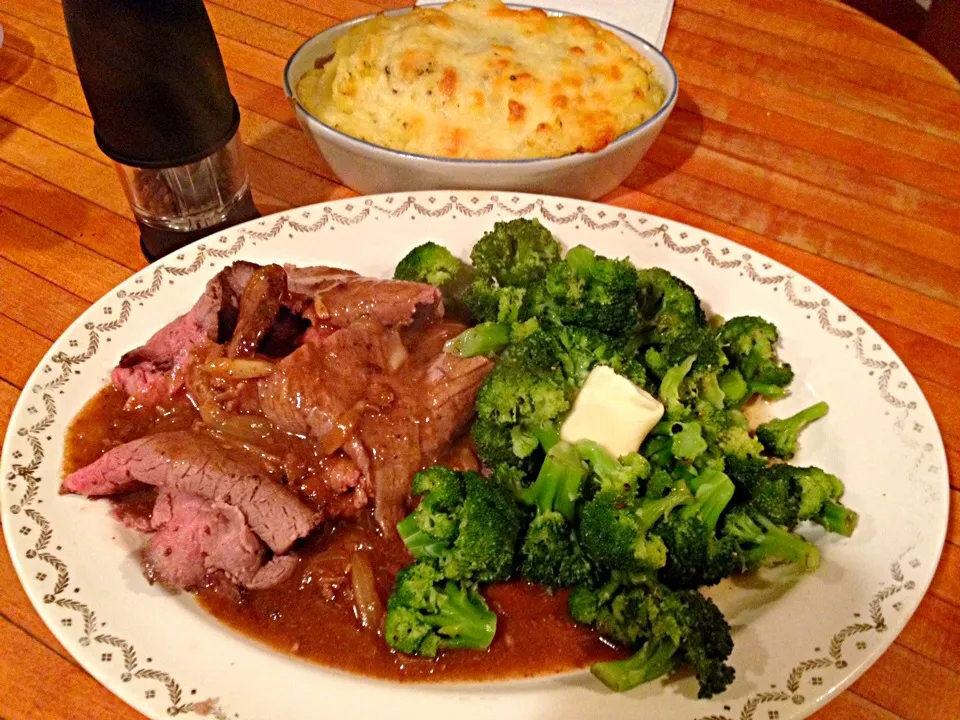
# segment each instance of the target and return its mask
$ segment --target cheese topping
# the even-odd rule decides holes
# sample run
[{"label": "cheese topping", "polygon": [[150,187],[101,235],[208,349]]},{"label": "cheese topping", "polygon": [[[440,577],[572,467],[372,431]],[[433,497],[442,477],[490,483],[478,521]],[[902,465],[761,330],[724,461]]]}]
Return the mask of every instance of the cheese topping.
[{"label": "cheese topping", "polygon": [[645,438],[663,416],[664,407],[658,400],[607,366],[600,365],[595,367],[588,375],[575,401],[573,408],[561,428],[561,439],[572,443],[582,440],[591,440],[599,444],[616,457],[637,451]]},{"label": "cheese topping", "polygon": [[347,134],[389,148],[426,155],[480,159],[513,159],[557,156],[600,149],[655,114],[665,100],[664,88],[652,78],[649,62],[617,36],[586,19],[574,16],[548,17],[541,9],[512,10],[497,0],[456,0],[438,9],[417,7],[407,14],[391,17],[380,15],[354,27],[335,42],[333,57],[322,68],[309,71],[298,81],[297,96],[301,104],[319,120]]}]

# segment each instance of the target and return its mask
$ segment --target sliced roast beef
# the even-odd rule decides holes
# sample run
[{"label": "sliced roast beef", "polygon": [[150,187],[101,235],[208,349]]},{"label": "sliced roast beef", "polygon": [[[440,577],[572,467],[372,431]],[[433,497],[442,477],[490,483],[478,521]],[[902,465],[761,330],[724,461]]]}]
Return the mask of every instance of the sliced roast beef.
[{"label": "sliced roast beef", "polygon": [[196,495],[205,499],[234,506],[240,510],[255,533],[277,554],[285,553],[295,540],[308,534],[322,519],[304,505],[293,493],[270,478],[266,469],[248,456],[227,450],[207,434],[187,432],[171,432],[149,436],[114,448],[90,465],[66,476],[61,491],[96,496],[117,494],[140,482]]},{"label": "sliced roast beef", "polygon": [[367,476],[352,459],[339,452],[322,460],[318,468],[312,473],[292,484],[303,500],[313,507],[327,519],[344,516],[352,516],[367,505],[372,495]]},{"label": "sliced roast beef", "polygon": [[141,554],[147,579],[173,589],[191,589],[199,586],[209,572],[222,571],[234,582],[247,587],[262,588],[276,584],[289,576],[297,564],[294,556],[276,556],[264,565],[265,546],[248,526],[242,513],[234,506],[215,502],[187,493],[163,490],[158,497],[152,520],[156,531]]},{"label": "sliced roast beef", "polygon": [[434,459],[446,449],[452,441],[467,430],[474,414],[474,407],[477,391],[494,366],[492,361],[482,356],[463,358],[442,353],[427,367],[423,385],[420,443],[423,454],[426,458]]},{"label": "sliced roast beef", "polygon": [[203,294],[190,310],[155,333],[146,344],[123,355],[112,375],[113,384],[145,404],[156,404],[168,398],[183,385],[182,370],[193,349],[204,343],[218,341],[222,327],[231,334],[236,323],[240,295],[257,266],[248,262],[237,262],[223,270],[209,281]]},{"label": "sliced roast beef", "polygon": [[398,403],[384,412],[367,414],[360,423],[360,437],[370,453],[370,469],[374,486],[375,506],[375,518],[384,536],[390,537],[396,534],[396,524],[406,515],[412,477],[421,466],[420,427],[410,409]]},{"label": "sliced roast beef", "polygon": [[286,431],[321,438],[333,429],[339,418],[364,399],[371,381],[382,373],[387,361],[383,340],[383,328],[375,323],[365,322],[338,330],[318,342],[306,343],[278,363],[275,371],[258,384],[262,411],[270,421]]},{"label": "sliced roast beef", "polygon": [[360,318],[369,317],[387,326],[408,325],[417,320],[426,321],[443,317],[443,305],[439,289],[433,286],[420,283],[364,277],[350,271],[326,267],[297,268],[287,264],[286,269],[290,291],[314,297],[314,311],[319,318],[335,326],[343,327]]}]

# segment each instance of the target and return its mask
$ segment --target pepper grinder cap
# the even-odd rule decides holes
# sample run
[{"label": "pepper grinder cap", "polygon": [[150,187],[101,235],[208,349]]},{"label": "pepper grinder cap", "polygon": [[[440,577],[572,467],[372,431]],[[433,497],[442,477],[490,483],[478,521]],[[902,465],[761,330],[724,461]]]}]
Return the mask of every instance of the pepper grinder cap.
[{"label": "pepper grinder cap", "polygon": [[67,29],[81,84],[94,121],[96,143],[109,158],[128,166],[144,168],[163,168],[194,163],[223,147],[238,131],[240,116],[237,104],[230,91],[219,48],[202,0],[62,0]]}]

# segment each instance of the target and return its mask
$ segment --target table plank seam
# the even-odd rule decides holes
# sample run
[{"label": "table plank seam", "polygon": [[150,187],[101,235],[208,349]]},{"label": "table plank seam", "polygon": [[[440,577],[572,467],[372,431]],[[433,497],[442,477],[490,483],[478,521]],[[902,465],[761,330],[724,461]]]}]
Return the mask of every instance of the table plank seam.
[{"label": "table plank seam", "polygon": [[11,619],[7,614],[0,610],[0,620],[5,621],[38,644],[43,647],[54,653],[77,668],[83,669],[77,661],[67,652],[60,647],[55,647],[49,644],[31,632],[30,630]]}]

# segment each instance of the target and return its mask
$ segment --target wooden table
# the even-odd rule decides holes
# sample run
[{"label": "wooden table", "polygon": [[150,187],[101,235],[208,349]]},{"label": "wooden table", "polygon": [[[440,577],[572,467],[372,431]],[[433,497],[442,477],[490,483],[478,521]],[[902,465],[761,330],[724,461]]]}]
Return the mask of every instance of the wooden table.
[{"label": "wooden table", "polygon": [[[829,719],[960,719],[960,397],[960,84],[923,51],[867,18],[832,0],[678,0],[665,47],[680,76],[680,99],[665,132],[627,182],[604,201],[662,215],[723,235],[771,256],[815,280],[852,307],[880,332],[916,375],[941,425],[951,464],[952,505],[949,538],[933,586],[904,633],[872,669],[815,717]],[[0,17],[6,36],[0,54],[0,371],[0,430],[4,430],[23,383],[54,339],[92,302],[143,265],[137,231],[111,164],[98,150],[66,37],[60,5],[54,0],[3,0]],[[211,0],[208,8],[243,116],[242,130],[257,203],[263,213],[348,195],[298,129],[279,85],[285,60],[306,37],[342,19],[409,2],[341,0]],[[5,552],[0,552],[0,715],[4,718],[133,718],[139,716],[88,676],[55,640],[28,603]]]}]

